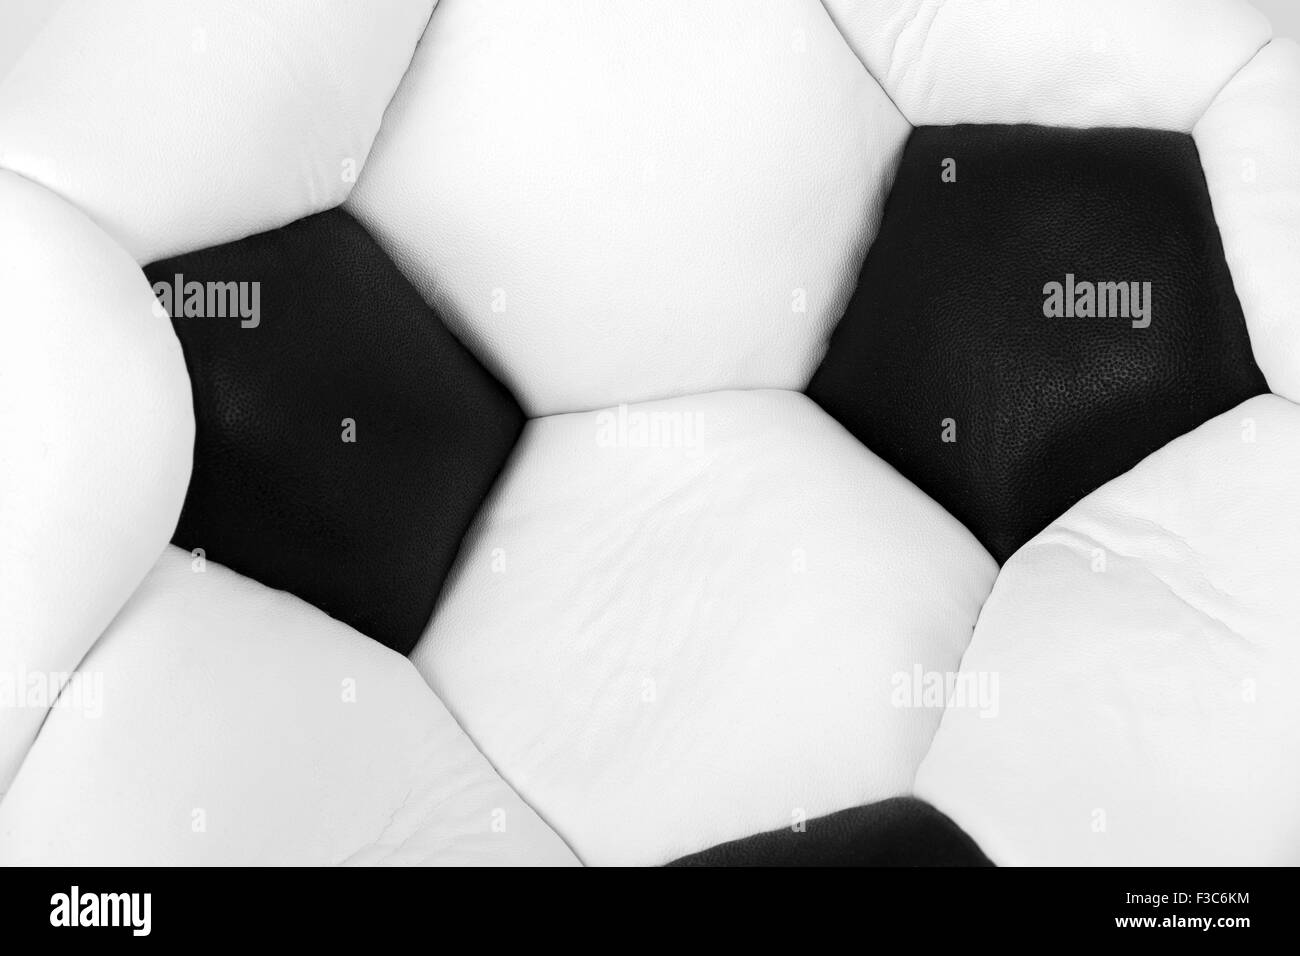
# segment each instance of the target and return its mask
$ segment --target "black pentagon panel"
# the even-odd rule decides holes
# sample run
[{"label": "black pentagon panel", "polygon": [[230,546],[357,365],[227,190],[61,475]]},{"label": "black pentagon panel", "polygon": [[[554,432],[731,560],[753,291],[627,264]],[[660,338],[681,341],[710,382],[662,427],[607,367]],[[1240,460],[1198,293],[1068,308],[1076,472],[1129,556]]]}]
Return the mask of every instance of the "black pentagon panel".
[{"label": "black pentagon panel", "polygon": [[1185,134],[1147,130],[965,125],[917,128],[910,138],[877,236],[849,305],[807,392],[857,437],[966,524],[1000,563],[1082,497],[1176,438],[1268,388],[1255,360],[1225,257],[1195,143]]},{"label": "black pentagon panel", "polygon": [[786,828],[731,841],[674,861],[668,866],[849,866],[912,867],[939,866],[988,867],[994,865],[963,830],[930,804],[912,797],[898,797],[808,820],[803,831]]},{"label": "black pentagon panel", "polygon": [[172,317],[192,381],[197,428],[192,481],[173,541],[274,588],[289,591],[399,652],[408,653],[422,633],[464,535],[523,427],[523,414],[511,394],[459,343],[358,222],[337,208],[247,239],[154,263],[144,270]]}]

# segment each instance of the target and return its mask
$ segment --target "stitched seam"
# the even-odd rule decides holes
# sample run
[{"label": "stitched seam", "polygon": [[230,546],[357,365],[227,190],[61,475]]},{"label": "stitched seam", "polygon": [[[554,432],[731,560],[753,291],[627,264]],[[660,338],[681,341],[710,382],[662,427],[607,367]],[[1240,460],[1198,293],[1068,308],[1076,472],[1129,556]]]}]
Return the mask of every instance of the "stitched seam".
[{"label": "stitched seam", "polygon": [[357,169],[355,178],[339,205],[346,203],[354,191],[380,137],[383,133],[390,109],[413,71],[416,58],[426,37],[434,15],[442,4],[449,0],[434,0],[429,16],[413,48],[406,67],[395,85],[391,94],[380,115],[380,120],[373,137],[368,145]]},{"label": "stitched seam", "polygon": [[899,114],[910,127],[915,128],[915,124],[910,119],[881,80],[858,54],[837,22],[825,5],[826,0],[821,0],[821,6],[824,13],[850,52]]},{"label": "stitched seam", "polygon": [[1257,60],[1261,54],[1273,44],[1276,38],[1271,36],[1238,68],[1231,75],[1219,88],[1210,99],[1206,107],[1193,122],[1189,133],[1194,134],[1196,129],[1213,108],[1227,88],[1233,84],[1243,72]]},{"label": "stitched seam", "polygon": [[[896,36],[891,48],[889,68],[891,75],[894,71],[894,64],[898,62],[898,49],[904,38],[924,12],[932,11],[918,46],[923,51],[928,42],[929,36],[943,6],[943,0],[923,0],[913,15]],[[929,85],[933,88],[933,75]]]}]

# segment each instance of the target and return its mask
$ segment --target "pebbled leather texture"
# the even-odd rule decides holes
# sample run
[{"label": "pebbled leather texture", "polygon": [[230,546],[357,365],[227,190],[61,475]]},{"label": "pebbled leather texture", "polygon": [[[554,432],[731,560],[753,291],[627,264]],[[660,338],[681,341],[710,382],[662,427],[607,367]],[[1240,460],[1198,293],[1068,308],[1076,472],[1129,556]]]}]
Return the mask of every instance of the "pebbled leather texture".
[{"label": "pebbled leather texture", "polygon": [[815,367],[873,235],[909,126],[853,56],[817,0],[726,0],[602,4],[577,0],[459,2],[438,7],[348,204],[460,337],[512,390],[530,416],[545,415],[731,388],[803,388]]},{"label": "pebbled leather texture", "polygon": [[155,263],[146,270],[151,283],[174,286],[178,273],[187,282],[259,282],[260,318],[172,316],[193,384],[197,430],[193,476],[173,541],[273,587],[289,591],[390,647],[406,653],[421,634],[465,532],[522,428],[522,415],[514,400],[446,329],[355,219],[335,209],[246,240]]},{"label": "pebbled leather texture", "polygon": [[[1300,54],[1242,0],[681,0],[655,4],[555,0],[63,1],[13,69],[0,62],[0,819],[0,864],[880,864],[1300,864],[1300,643],[1300,409],[1262,390],[1299,398]],[[1043,318],[1042,287],[1070,272],[1082,280],[1155,282],[1155,320]],[[260,281],[259,322],[156,313],[140,263],[160,280]],[[92,717],[71,684],[53,707],[12,697],[15,676],[55,681],[74,668],[104,708]],[[957,671],[978,690],[974,708],[939,693]],[[202,573],[166,538],[207,551]]]},{"label": "pebbled leather texture", "polygon": [[954,819],[998,865],[1300,865],[1300,698],[1294,690],[1300,655],[1295,622],[1300,621],[1300,407],[1272,395],[1254,398],[1172,443],[1080,503],[1022,549],[1002,570],[963,661],[962,674],[1000,674],[997,719],[982,719],[973,709],[949,709],[917,776],[916,793]]},{"label": "pebbled leather texture", "polygon": [[83,210],[142,264],[274,228],[343,202],[364,163],[383,115],[432,10],[434,0],[314,0],[310,3],[225,0],[179,3],[174,0],[65,0],[0,84],[0,165],[48,186]]},{"label": "pebbled leather texture", "polygon": [[[895,705],[896,675],[956,669],[996,569],[969,533],[799,393],[761,391],[719,393],[531,421],[507,473],[489,502],[413,661],[489,760],[587,863],[657,865],[727,840],[788,824],[796,808],[811,817],[906,793],[940,719],[941,709]],[[656,445],[638,439],[656,434],[667,440]]]},{"label": "pebbled leather texture", "polygon": [[986,867],[992,865],[971,839],[942,814],[924,802],[910,797],[897,797],[804,822],[802,830],[794,830],[792,826],[722,844],[667,864],[673,867],[728,867],[735,866],[822,867],[897,866],[920,867],[945,866]]},{"label": "pebbled leather texture", "polygon": [[152,566],[175,526],[189,477],[195,428],[184,361],[166,317],[154,315],[150,289],[130,256],[82,213],[45,188],[0,169],[0,794],[4,793],[57,694],[56,676],[71,672]]},{"label": "pebbled leather texture", "polygon": [[1290,40],[1275,40],[1226,86],[1194,131],[1227,257],[1248,324],[1256,359],[1275,393],[1300,402],[1300,242],[1300,72],[1300,45]]},{"label": "pebbled leather texture", "polygon": [[1142,127],[1189,132],[1218,92],[1273,35],[1266,17],[1244,0],[864,0],[823,0],[827,9],[863,63],[913,125],[1030,123],[1077,127]]},{"label": "pebbled leather texture", "polygon": [[[1188,135],[1146,130],[1065,130],[1036,126],[921,128],[912,134],[878,237],[865,263],[859,285],[807,392],[868,446],[965,523],[1000,562],[1079,499],[1184,432],[1268,388],[1257,366],[1226,262],[1194,143]],[[1081,282],[1151,283],[1149,327],[1138,317],[1045,317],[1045,287],[1073,275]],[[945,160],[956,160],[956,182],[943,181]]]},{"label": "pebbled leather texture", "polygon": [[135,866],[362,865],[576,865],[572,852],[496,774],[406,660],[287,594],[273,591],[213,563],[197,574],[189,554],[170,547],[88,656],[80,677],[99,681],[54,709],[0,809],[0,860],[7,865]]}]

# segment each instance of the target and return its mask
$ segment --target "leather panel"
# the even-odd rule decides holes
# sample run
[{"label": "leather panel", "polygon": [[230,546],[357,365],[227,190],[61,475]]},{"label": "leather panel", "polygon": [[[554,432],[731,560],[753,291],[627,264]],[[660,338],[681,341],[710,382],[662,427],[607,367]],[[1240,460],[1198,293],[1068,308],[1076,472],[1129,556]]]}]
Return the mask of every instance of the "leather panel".
[{"label": "leather panel", "polygon": [[916,671],[955,672],[996,566],[969,533],[799,393],[761,391],[720,393],[533,420],[466,549],[433,622],[411,658],[489,759],[588,864],[660,864],[718,843],[862,804],[907,793],[942,712],[896,695]]},{"label": "leather panel", "polygon": [[1146,130],[961,126],[917,129],[910,139],[878,238],[865,262],[859,285],[807,392],[854,434],[966,524],[1000,562],[1075,502],[1171,440],[1267,388],[1257,365],[1223,251],[1195,145],[1188,135]]},{"label": "leather panel", "polygon": [[798,829],[791,827],[739,839],[671,862],[672,867],[742,867],[987,866],[992,865],[968,836],[934,808],[916,798],[897,797],[807,821]]},{"label": "leather panel", "polygon": [[310,3],[225,0],[177,3],[173,0],[64,0],[0,84],[0,164],[48,187],[82,209],[141,264],[265,231],[339,204],[349,194],[366,160],[382,118],[433,8],[434,0],[314,0]]},{"label": "leather panel", "polygon": [[603,4],[575,0],[460,2],[439,5],[348,205],[461,338],[509,386],[531,417],[731,388],[803,388],[820,358],[872,237],[909,126],[860,65],[816,0],[725,0]]},{"label": "leather panel", "polygon": [[[464,534],[512,447],[524,421],[516,402],[453,337],[355,219],[336,209],[269,233],[153,264],[146,271],[163,304],[182,276],[182,295],[171,294],[174,325],[192,378],[197,425],[193,478],[173,541],[273,587],[287,590],[399,652],[409,651],[423,630]],[[244,283],[246,305],[257,288],[258,315],[213,304],[230,315],[188,315],[190,283]]]},{"label": "leather panel", "polygon": [[969,708],[950,708],[917,777],[916,793],[954,819],[998,865],[1300,865],[1300,703],[1293,676],[1300,671],[1300,588],[1300,484],[1300,407],[1275,396],[1261,395],[1181,438],[1085,499],[1026,546],[1005,566],[981,616],[961,671],[968,679],[997,673],[1000,691],[996,719],[985,719]]},{"label": "leather panel", "polygon": [[860,58],[914,125],[1026,123],[1080,127],[1142,127],[1189,132],[1221,88],[1272,36],[1271,24],[1246,0],[866,0],[824,0],[826,7]]},{"label": "leather panel", "polygon": [[1300,164],[1295,161],[1300,149],[1300,45],[1290,40],[1275,40],[1223,90],[1194,132],[1234,281],[1242,301],[1256,359],[1275,393],[1300,402],[1300,268]]},{"label": "leather panel", "polygon": [[84,693],[81,706],[54,710],[0,810],[0,863],[7,865],[127,866],[516,865],[576,865],[562,841],[506,786],[425,685],[408,661],[287,594],[268,589],[211,562],[198,573],[189,555],[170,547],[82,665],[81,679],[97,681],[97,698]]},{"label": "leather panel", "polygon": [[0,795],[5,791],[67,677],[153,565],[174,528],[190,475],[195,426],[184,359],[165,315],[155,315],[151,291],[131,257],[88,218],[52,192],[11,173],[0,171],[0,504]]}]

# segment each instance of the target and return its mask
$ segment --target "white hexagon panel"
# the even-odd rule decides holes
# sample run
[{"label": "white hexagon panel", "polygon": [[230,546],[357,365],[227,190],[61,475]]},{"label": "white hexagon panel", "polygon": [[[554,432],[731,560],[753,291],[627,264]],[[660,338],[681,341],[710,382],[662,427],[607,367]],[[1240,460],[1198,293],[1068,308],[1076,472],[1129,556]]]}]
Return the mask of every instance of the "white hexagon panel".
[{"label": "white hexagon panel", "polygon": [[457,0],[438,7],[348,204],[461,339],[509,386],[531,416],[733,388],[803,388],[846,302],[876,225],[910,126],[861,65],[817,0],[725,0],[675,3],[670,15],[658,4]]}]

